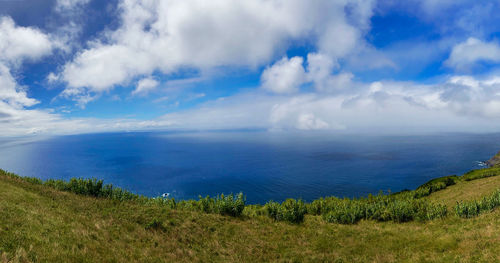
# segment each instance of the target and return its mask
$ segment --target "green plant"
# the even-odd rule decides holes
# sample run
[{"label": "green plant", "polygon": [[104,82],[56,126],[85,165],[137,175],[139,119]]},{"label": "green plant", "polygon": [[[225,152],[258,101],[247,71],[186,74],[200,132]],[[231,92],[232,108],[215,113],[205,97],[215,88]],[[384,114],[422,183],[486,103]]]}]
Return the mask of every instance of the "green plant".
[{"label": "green plant", "polygon": [[457,202],[455,208],[455,212],[457,216],[464,218],[471,218],[477,216],[481,213],[487,211],[491,211],[500,205],[500,190],[497,190],[489,196],[485,197],[480,200],[474,200],[467,202]]},{"label": "green plant", "polygon": [[266,204],[265,208],[269,217],[273,219],[279,221],[286,221],[292,223],[299,223],[303,222],[305,214],[307,213],[307,209],[305,204],[302,200],[288,199],[280,204],[276,202],[271,201]]},{"label": "green plant", "polygon": [[245,206],[246,201],[246,197],[241,193],[239,193],[239,194],[235,196],[231,194],[232,195],[226,195],[222,194],[215,199],[215,207],[217,212],[222,215],[229,215],[235,217],[240,216],[242,213]]}]

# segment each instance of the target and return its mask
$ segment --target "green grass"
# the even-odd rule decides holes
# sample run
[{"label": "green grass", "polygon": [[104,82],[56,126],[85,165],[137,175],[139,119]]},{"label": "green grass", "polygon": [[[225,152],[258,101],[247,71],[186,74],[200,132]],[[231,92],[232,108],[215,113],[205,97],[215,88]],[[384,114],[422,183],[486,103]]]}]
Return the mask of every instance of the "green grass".
[{"label": "green grass", "polygon": [[[127,199],[100,196],[94,186],[99,185],[98,180],[82,181],[77,185],[89,185],[83,188],[76,187],[72,188],[59,187],[33,179],[25,179],[2,174],[0,178],[0,261],[42,262],[262,262],[499,262],[500,212],[482,201],[485,196],[491,199],[494,191],[500,187],[500,177],[495,176],[469,181],[462,179],[440,190],[415,198],[416,190],[380,197],[374,196],[353,200],[324,198],[326,206],[320,201],[306,204],[296,200],[286,201],[271,211],[281,211],[281,216],[270,217],[266,207],[245,205],[240,215],[229,211],[240,211],[244,197],[231,195],[211,198],[204,207],[202,200],[180,201],[139,197]],[[375,200],[389,200],[385,209],[393,211],[400,218],[396,220],[375,220],[363,217],[352,224],[339,224],[325,217],[337,208],[331,204],[357,205],[369,202]],[[412,195],[411,202],[435,205],[432,209],[425,210],[434,220],[408,220],[407,216],[413,207],[399,201]],[[465,203],[482,202],[485,209],[468,219],[456,215],[453,211],[457,202]],[[278,217],[286,217],[301,223],[280,222]],[[443,208],[439,204],[447,204],[448,212],[443,217]],[[220,200],[219,206],[211,202]]]},{"label": "green grass", "polygon": [[159,197],[153,198],[137,195],[109,184],[104,185],[103,180],[75,178],[68,181],[50,179],[45,181],[31,177],[23,177],[0,170],[0,173],[7,177],[28,182],[32,184],[46,186],[61,191],[71,192],[75,194],[113,200],[122,202],[131,201],[145,205],[153,204],[163,206],[171,209],[197,211],[207,213],[216,213],[236,217],[241,217],[245,211],[246,216],[264,214],[277,221],[285,221],[297,224],[302,223],[306,214],[322,215],[325,222],[347,224],[353,224],[363,219],[368,220],[384,221],[405,222],[416,220],[431,220],[444,217],[447,211],[445,205],[433,204],[426,199],[420,198],[447,187],[441,180],[428,182],[425,187],[421,187],[415,191],[405,191],[397,194],[385,195],[381,193],[376,196],[370,195],[366,198],[348,199],[339,199],[334,197],[322,198],[306,204],[301,200],[288,199],[282,203],[270,202],[263,206],[259,205],[246,206],[246,197],[241,193],[237,195],[219,195],[215,198],[199,196],[199,200],[185,200],[177,201],[172,198],[165,198]]}]

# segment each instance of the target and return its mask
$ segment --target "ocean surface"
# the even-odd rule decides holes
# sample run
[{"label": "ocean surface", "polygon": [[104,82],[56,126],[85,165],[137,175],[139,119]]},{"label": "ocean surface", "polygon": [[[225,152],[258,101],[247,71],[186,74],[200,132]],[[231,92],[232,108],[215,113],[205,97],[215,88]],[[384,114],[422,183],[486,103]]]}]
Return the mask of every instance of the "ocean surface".
[{"label": "ocean surface", "polygon": [[36,138],[0,139],[0,168],[26,176],[33,176],[45,179],[49,178],[68,179],[72,177],[94,177],[143,195],[156,196],[167,193],[176,198],[185,199],[208,195],[244,192],[249,203],[264,203],[269,200],[281,201],[287,198],[301,198],[308,201],[324,196],[355,197],[383,191],[399,191],[405,189],[413,189],[432,178],[454,174],[461,174],[469,170],[480,168],[477,162],[486,160],[500,150],[500,134],[447,134],[416,136],[381,136],[306,134],[292,134],[260,132],[180,133],[143,132],[139,133],[112,133]]}]

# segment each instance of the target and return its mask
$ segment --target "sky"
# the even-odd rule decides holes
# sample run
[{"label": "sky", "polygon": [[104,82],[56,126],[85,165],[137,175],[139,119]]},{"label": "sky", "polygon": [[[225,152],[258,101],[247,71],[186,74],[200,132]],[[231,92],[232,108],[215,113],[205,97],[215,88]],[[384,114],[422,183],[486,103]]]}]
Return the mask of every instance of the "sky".
[{"label": "sky", "polygon": [[382,132],[398,133],[415,132],[500,132],[500,0],[482,1],[454,0],[379,0],[124,0],[0,0],[0,136],[50,135],[116,131],[169,130],[247,130],[323,132],[331,133]]}]

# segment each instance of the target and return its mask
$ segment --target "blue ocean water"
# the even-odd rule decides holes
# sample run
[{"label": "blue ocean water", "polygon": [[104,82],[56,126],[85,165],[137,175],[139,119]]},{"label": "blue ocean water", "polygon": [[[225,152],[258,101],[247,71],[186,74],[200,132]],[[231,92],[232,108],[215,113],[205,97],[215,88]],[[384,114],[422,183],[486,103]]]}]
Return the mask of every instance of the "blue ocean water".
[{"label": "blue ocean water", "polygon": [[258,132],[180,133],[143,132],[139,133],[109,133],[53,137],[42,139],[25,138],[21,139],[0,139],[0,168],[26,176],[35,176],[43,179],[47,178],[96,177],[143,195],[156,196],[166,192],[177,198],[185,199],[208,195],[243,192],[250,203],[263,203],[269,200],[281,201],[290,197],[310,200],[324,196],[354,197],[390,190],[394,192],[404,189],[412,189],[434,177],[463,173],[471,169],[479,168],[477,161],[487,160],[500,149],[500,134],[477,135],[473,134],[446,134],[419,136],[372,136],[350,135],[293,134]]}]

